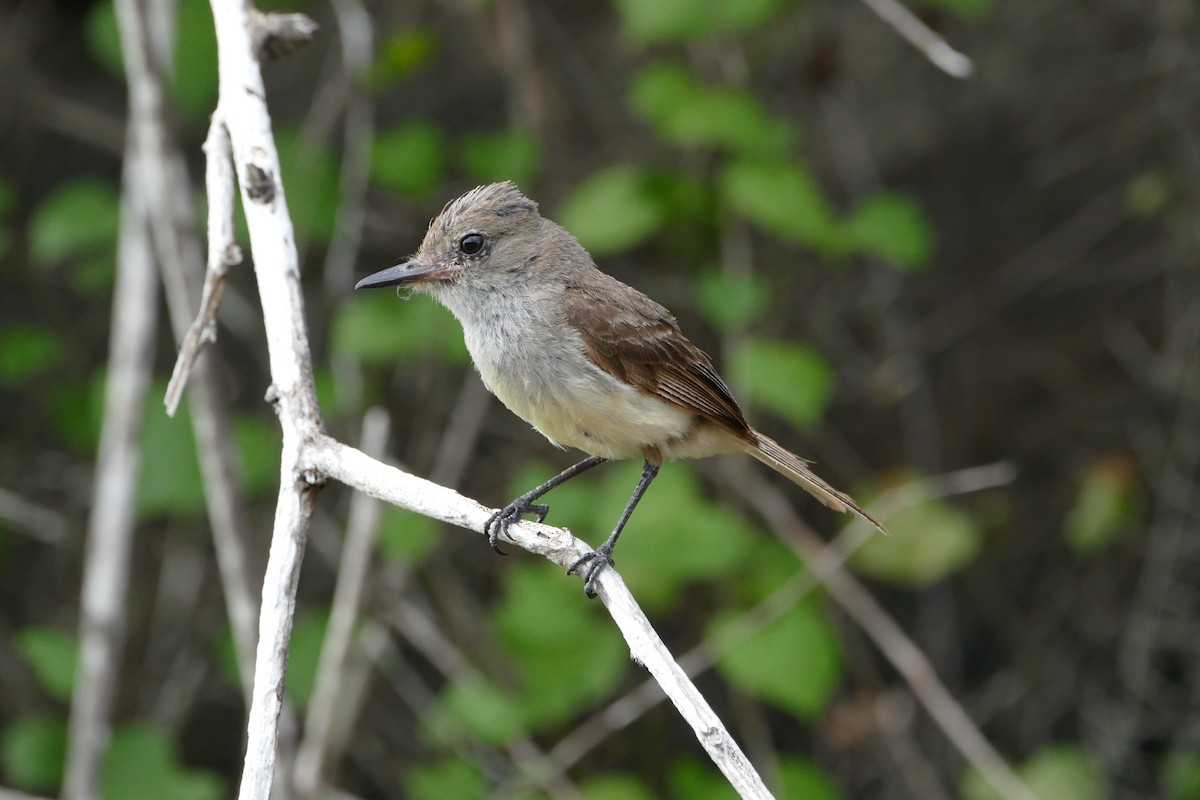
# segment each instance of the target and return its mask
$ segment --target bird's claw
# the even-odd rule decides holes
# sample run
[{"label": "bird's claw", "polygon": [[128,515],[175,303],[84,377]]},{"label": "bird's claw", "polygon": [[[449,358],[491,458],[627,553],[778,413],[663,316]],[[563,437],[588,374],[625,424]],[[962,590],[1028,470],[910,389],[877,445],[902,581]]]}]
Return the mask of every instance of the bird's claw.
[{"label": "bird's claw", "polygon": [[582,564],[587,564],[586,568],[581,574],[584,580],[585,595],[589,598],[596,598],[596,583],[599,575],[604,568],[613,564],[611,556],[613,548],[606,542],[594,550],[579,557],[569,565],[566,571],[568,575],[573,574]]},{"label": "bird's claw", "polygon": [[549,511],[549,506],[544,504],[533,504],[528,500],[522,497],[515,500],[491,515],[485,523],[484,530],[488,537],[489,543],[495,552],[501,555],[507,555],[498,547],[500,536],[508,537],[508,530],[512,523],[518,520],[525,514],[534,514],[538,522],[543,523]]}]

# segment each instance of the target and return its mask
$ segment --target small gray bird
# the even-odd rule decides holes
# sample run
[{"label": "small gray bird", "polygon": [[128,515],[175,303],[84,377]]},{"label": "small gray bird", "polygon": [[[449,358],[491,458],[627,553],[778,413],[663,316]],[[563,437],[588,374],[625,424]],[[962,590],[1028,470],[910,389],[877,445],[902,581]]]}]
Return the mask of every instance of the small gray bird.
[{"label": "small gray bird", "polygon": [[666,458],[695,458],[744,451],[789,478],[832,509],[854,513],[881,530],[885,530],[850,498],[809,471],[808,463],[749,426],[739,406],[707,355],[685,337],[669,310],[598,269],[590,255],[568,231],[539,214],[537,204],[525,197],[512,182],[481,186],[450,202],[430,225],[417,253],[401,263],[360,280],[355,289],[400,286],[428,293],[453,313],[463,327],[466,345],[486,387],[510,409],[559,447],[572,446],[591,456],[509,503],[488,520],[485,530],[494,549],[513,521],[528,513],[543,522],[550,508],[533,503],[548,491],[604,461],[642,456],[645,463],[640,481],[607,541],[570,565],[569,574],[585,564],[585,593],[594,598],[597,577],[611,561],[613,548],[626,522]]}]

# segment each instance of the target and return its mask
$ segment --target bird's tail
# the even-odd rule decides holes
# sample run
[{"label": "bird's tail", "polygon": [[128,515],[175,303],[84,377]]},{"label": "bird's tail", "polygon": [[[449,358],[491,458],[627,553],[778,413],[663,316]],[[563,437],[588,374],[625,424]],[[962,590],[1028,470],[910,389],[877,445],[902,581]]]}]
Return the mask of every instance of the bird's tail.
[{"label": "bird's tail", "polygon": [[837,511],[853,513],[887,535],[887,529],[868,514],[847,495],[835,489],[811,471],[808,467],[808,462],[792,453],[770,438],[753,430],[756,443],[747,442],[746,450],[753,457],[793,481],[827,506]]}]

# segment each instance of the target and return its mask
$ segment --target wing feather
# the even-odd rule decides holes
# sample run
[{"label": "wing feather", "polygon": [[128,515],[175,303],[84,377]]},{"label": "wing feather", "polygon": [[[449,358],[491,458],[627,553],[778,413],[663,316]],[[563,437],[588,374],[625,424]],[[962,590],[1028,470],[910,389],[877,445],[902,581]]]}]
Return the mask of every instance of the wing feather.
[{"label": "wing feather", "polygon": [[753,441],[753,434],[738,404],[706,354],[687,339],[668,310],[634,289],[603,273],[595,273],[604,277],[591,285],[567,285],[564,293],[567,320],[578,332],[587,354],[596,365],[621,381],[707,419],[748,441]]}]

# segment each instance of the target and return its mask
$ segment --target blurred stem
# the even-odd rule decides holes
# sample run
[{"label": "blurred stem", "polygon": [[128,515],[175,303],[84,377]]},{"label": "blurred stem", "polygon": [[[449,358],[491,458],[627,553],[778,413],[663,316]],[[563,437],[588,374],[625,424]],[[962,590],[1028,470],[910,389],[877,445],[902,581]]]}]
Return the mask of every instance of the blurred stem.
[{"label": "blurred stem", "polygon": [[[91,800],[97,796],[100,766],[111,735],[110,715],[119,672],[119,661],[125,638],[125,606],[136,517],[135,500],[141,460],[138,440],[152,366],[158,306],[158,282],[146,219],[144,153],[131,130],[126,159],[104,410],[83,573],[79,642],[79,663],[74,687],[63,795],[68,800]],[[126,1],[124,15],[135,13]]]}]

